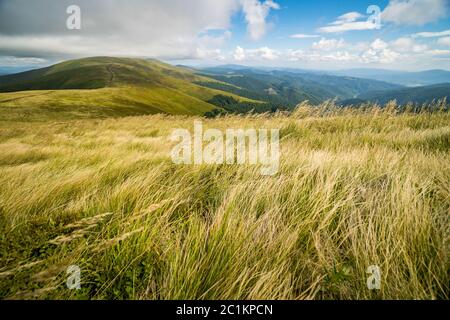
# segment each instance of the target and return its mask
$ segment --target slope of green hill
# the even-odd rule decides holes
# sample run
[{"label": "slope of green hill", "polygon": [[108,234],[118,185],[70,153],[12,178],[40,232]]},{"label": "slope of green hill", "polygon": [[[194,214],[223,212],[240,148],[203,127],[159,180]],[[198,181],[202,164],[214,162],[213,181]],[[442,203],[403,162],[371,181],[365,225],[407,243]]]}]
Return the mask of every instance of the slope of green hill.
[{"label": "slope of green hill", "polygon": [[215,106],[207,102],[217,95],[226,95],[244,102],[254,102],[249,99],[240,97],[234,94],[199,86],[194,82],[214,80],[201,77],[188,70],[176,67],[154,60],[100,57],[68,61],[46,68],[0,77],[0,112],[0,119],[21,119],[30,121],[48,117],[61,119],[74,118],[122,116],[161,113],[195,115],[202,115],[215,109]]},{"label": "slope of green hill", "polygon": [[199,77],[186,70],[168,65],[156,60],[149,60],[125,58],[101,57],[95,57],[63,62],[50,67],[6,76],[0,78],[0,92],[8,92],[30,90],[78,89],[95,89],[107,87],[116,87],[126,85],[157,86],[174,86],[176,81],[191,81],[198,80]]}]

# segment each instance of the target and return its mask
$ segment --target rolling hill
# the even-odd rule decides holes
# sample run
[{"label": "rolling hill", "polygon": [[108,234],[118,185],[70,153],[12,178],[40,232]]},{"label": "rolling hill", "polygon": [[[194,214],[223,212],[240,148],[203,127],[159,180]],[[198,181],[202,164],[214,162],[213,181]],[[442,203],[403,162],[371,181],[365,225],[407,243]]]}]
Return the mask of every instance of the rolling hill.
[{"label": "rolling hill", "polygon": [[419,104],[428,103],[434,100],[442,99],[447,97],[450,98],[450,83],[443,83],[445,84],[440,84],[428,86],[411,88],[403,88],[394,90],[369,92],[361,95],[354,99],[345,100],[341,102],[344,105],[355,105],[366,102],[376,102],[380,104],[384,104],[395,99],[399,105],[403,105],[409,103]]},{"label": "rolling hill", "polygon": [[0,111],[8,110],[8,112],[0,112],[0,119],[7,117],[35,120],[39,119],[40,110],[45,110],[48,116],[61,119],[72,118],[126,116],[161,113],[195,115],[202,115],[217,108],[208,101],[219,95],[225,95],[241,101],[256,103],[252,100],[240,97],[234,94],[197,85],[195,82],[218,82],[214,80],[199,76],[188,70],[176,67],[154,60],[102,57],[96,57],[68,61],[46,68],[0,77]]},{"label": "rolling hill", "polygon": [[56,119],[118,117],[163,113],[168,114],[199,115],[214,116],[221,113],[244,113],[249,111],[262,112],[293,109],[299,103],[306,100],[313,104],[319,104],[326,100],[337,98],[345,104],[354,104],[366,101],[376,101],[383,103],[395,99],[400,103],[411,101],[420,103],[450,95],[448,84],[412,89],[381,81],[334,75],[316,72],[260,69],[240,66],[226,66],[202,69],[195,69],[182,66],[173,66],[156,60],[104,57],[94,57],[63,62],[49,67],[15,74],[0,76],[0,120],[17,119],[27,121],[36,121],[48,118]]}]

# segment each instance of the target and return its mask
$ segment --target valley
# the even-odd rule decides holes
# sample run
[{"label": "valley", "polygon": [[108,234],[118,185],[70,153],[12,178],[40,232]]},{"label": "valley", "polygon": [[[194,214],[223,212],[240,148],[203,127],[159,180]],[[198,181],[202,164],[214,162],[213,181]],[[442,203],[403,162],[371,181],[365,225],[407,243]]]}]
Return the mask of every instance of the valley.
[{"label": "valley", "polygon": [[423,87],[409,88],[386,82],[346,76],[338,76],[315,72],[258,69],[240,66],[228,66],[198,69],[170,65],[156,60],[103,57],[94,57],[68,61],[45,68],[0,77],[0,110],[8,110],[0,113],[0,119],[11,119],[27,121],[38,121],[42,118],[67,119],[100,118],[145,115],[162,113],[174,115],[204,115],[210,117],[228,113],[244,113],[253,112],[260,113],[292,110],[300,103],[306,101],[313,105],[319,105],[328,100],[337,100],[340,104],[357,106],[366,102],[378,102],[383,104],[395,99],[400,105],[409,103],[418,104],[427,103],[450,96],[450,84],[442,84]]},{"label": "valley", "polygon": [[[450,170],[450,121],[447,101],[434,99],[448,92],[447,84],[412,89],[389,83],[349,77],[248,69],[225,70],[176,67],[154,60],[97,57],[65,62],[41,69],[0,77],[0,262],[0,299],[125,300],[217,300],[444,299],[448,298],[447,228]],[[269,129],[275,140],[269,149],[278,151],[272,164],[234,157],[234,148],[225,144],[227,133],[246,132],[268,136]],[[230,162],[215,158],[208,145],[201,143],[206,135],[215,136],[220,149],[233,157]],[[376,290],[367,290],[367,269],[373,265],[381,270],[383,285]],[[68,285],[67,273],[71,266],[80,271],[81,283]],[[403,108],[389,101],[400,98],[399,102],[417,101],[416,108]],[[175,161],[171,156],[177,147],[185,151],[185,161]],[[251,142],[247,145],[260,146],[247,154],[267,152],[267,144]],[[359,100],[350,107],[341,106],[335,99],[353,99]],[[186,137],[183,143],[172,140],[176,128]],[[236,148],[245,150],[246,140],[244,136]]]}]

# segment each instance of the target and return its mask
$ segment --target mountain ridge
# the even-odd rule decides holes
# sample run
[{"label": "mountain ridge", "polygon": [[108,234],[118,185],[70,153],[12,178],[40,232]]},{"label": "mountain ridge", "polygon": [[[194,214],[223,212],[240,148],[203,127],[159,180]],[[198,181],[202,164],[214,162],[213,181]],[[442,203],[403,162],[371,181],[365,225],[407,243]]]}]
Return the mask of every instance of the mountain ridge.
[{"label": "mountain ridge", "polygon": [[256,101],[238,96],[234,94],[197,85],[194,81],[217,81],[212,79],[202,77],[190,71],[172,66],[156,60],[106,57],[93,57],[67,61],[48,67],[0,77],[0,107],[7,108],[18,114],[21,109],[24,113],[31,114],[40,109],[48,109],[60,116],[88,117],[92,115],[117,116],[122,116],[161,113],[195,115],[201,115],[218,108],[207,101],[218,95],[226,95],[241,101],[257,103]]},{"label": "mountain ridge", "polygon": [[[345,104],[362,103],[368,101],[385,102],[396,99],[400,103],[406,103],[410,101],[417,103],[450,95],[447,86],[419,89],[415,92],[403,86],[382,81],[345,76],[339,76],[318,72],[309,72],[305,70],[258,69],[244,66],[229,65],[221,67],[197,69],[184,66],[175,66],[153,59],[118,58],[114,57],[92,57],[66,61],[47,67],[9,75],[0,76],[0,107],[19,118],[28,119],[38,119],[39,110],[49,110],[52,115],[59,118],[134,116],[158,113],[213,116],[225,112],[229,113],[262,112],[281,110],[292,110],[300,103],[307,100],[312,104],[319,104],[326,100],[337,99]],[[5,116],[6,112],[0,115],[0,120]]]},{"label": "mountain ridge", "polygon": [[382,91],[374,91],[363,94],[354,99],[350,99],[338,102],[343,105],[357,105],[362,103],[373,102],[380,104],[386,104],[387,102],[395,100],[400,105],[404,105],[409,103],[418,104],[429,103],[434,100],[438,100],[446,98],[450,98],[450,83],[445,83],[441,84],[436,84],[428,86],[409,88],[407,87],[394,90]]},{"label": "mountain ridge", "polygon": [[335,98],[344,99],[354,98],[363,93],[375,90],[383,90],[400,88],[402,86],[379,81],[347,77],[342,77],[319,73],[294,72],[279,70],[270,70],[270,71],[252,68],[228,71],[227,69],[217,68],[199,69],[199,74],[205,76],[212,78],[235,88],[226,88],[215,83],[209,83],[205,85],[218,89],[229,90],[239,95],[255,99],[272,101],[272,102],[286,105],[291,108],[303,101],[307,100],[314,104],[319,104],[326,100]]}]

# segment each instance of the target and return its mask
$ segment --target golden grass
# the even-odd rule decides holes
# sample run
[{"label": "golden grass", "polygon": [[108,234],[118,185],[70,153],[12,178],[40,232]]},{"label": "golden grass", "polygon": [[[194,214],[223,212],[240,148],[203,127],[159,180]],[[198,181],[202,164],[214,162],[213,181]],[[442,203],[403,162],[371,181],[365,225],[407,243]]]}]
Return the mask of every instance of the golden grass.
[{"label": "golden grass", "polygon": [[[0,122],[0,274],[4,275],[0,284],[0,298],[113,299],[447,299],[449,295],[448,250],[448,223],[450,203],[450,114],[443,112],[397,113],[391,109],[344,110],[316,109],[303,105],[291,115],[228,116],[216,119],[201,119],[207,128],[281,128],[282,150],[280,172],[275,177],[262,177],[257,166],[180,166],[172,164],[169,154],[173,144],[169,139],[172,130],[179,127],[192,129],[195,117],[158,115],[117,119],[30,123]],[[74,263],[82,269],[82,289],[74,292],[65,288],[66,268]],[[378,264],[382,272],[381,291],[371,291],[366,287],[367,267]]]}]

